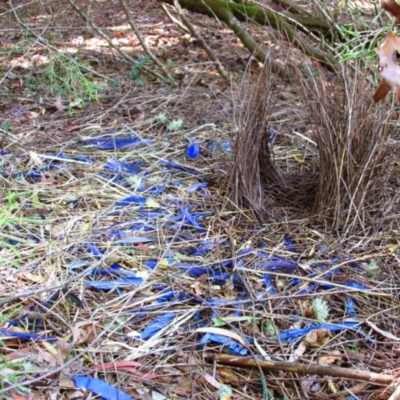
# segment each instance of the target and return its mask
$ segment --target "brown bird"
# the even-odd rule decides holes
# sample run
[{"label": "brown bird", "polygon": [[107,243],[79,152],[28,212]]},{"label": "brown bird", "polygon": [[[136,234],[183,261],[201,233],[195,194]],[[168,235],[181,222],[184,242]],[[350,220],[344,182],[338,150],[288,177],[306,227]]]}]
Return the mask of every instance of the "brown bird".
[{"label": "brown bird", "polygon": [[[388,93],[393,89],[396,93],[397,98],[400,102],[400,67],[398,64],[396,55],[398,51],[400,54],[400,40],[394,32],[390,32],[380,46],[375,50],[378,55],[380,60],[381,74],[381,78],[380,83],[373,97],[373,98],[376,103],[384,99]],[[389,0],[382,0],[382,3],[387,1]],[[399,8],[400,13],[400,5]]]},{"label": "brown bird", "polygon": [[397,1],[393,0],[381,0],[381,7],[392,15],[395,19],[400,20],[400,5],[395,2]]}]

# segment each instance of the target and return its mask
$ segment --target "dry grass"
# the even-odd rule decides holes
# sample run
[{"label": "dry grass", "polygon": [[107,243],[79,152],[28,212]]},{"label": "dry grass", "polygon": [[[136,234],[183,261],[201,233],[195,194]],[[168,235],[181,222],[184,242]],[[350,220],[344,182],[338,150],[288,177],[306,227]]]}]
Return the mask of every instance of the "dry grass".
[{"label": "dry grass", "polygon": [[387,111],[377,108],[372,99],[370,86],[358,68],[355,73],[349,68],[343,67],[342,76],[333,81],[321,79],[302,80],[310,116],[310,121],[313,131],[313,138],[317,144],[319,164],[318,169],[318,182],[312,210],[323,218],[329,220],[332,228],[341,229],[347,233],[361,230],[366,233],[379,226],[382,215],[382,205],[385,201],[390,170],[394,159],[388,152],[388,140],[390,131],[387,117],[393,112],[393,107]]},{"label": "dry grass", "polygon": [[[280,218],[306,217],[319,221],[323,220],[326,226],[348,233],[361,231],[365,234],[382,225],[382,204],[386,203],[388,184],[394,162],[393,154],[388,152],[388,141],[390,129],[387,117],[393,113],[393,108],[385,112],[374,105],[370,94],[372,90],[358,70],[355,74],[345,68],[341,77],[332,81],[319,70],[316,75],[310,74],[305,78],[304,73],[297,68],[296,73],[301,83],[297,105],[307,129],[303,134],[296,132],[295,124],[286,123],[284,130],[292,130],[302,142],[297,149],[288,150],[287,146],[281,146],[282,138],[277,140],[277,146],[270,146],[272,126],[276,125],[282,104],[279,100],[279,83],[266,71],[261,72],[255,83],[242,85],[243,99],[238,108],[238,129],[234,144],[234,156],[231,162],[230,188],[233,199],[239,206],[250,208],[261,221],[275,221]],[[297,155],[292,156],[298,163],[287,163],[292,150],[303,155],[301,161]]]},{"label": "dry grass", "polygon": [[[121,92],[109,90],[98,103],[88,102],[85,109],[65,110],[41,109],[33,94],[9,96],[13,87],[1,97],[4,122],[11,126],[8,132],[2,131],[0,234],[0,398],[83,398],[96,396],[75,388],[71,378],[83,374],[101,379],[136,398],[155,398],[160,392],[170,399],[216,399],[218,389],[210,377],[233,388],[233,399],[325,399],[353,397],[364,400],[388,398],[393,389],[354,380],[226,367],[205,362],[204,352],[230,353],[232,344],[209,340],[197,328],[212,329],[220,323],[227,334],[239,334],[248,356],[288,361],[298,356],[305,364],[334,356],[335,366],[395,374],[398,367],[399,341],[399,214],[398,185],[394,160],[399,148],[396,136],[387,141],[386,117],[379,119],[367,99],[369,93],[362,82],[346,75],[341,82],[329,83],[329,75],[317,79],[300,73],[305,85],[284,87],[266,72],[246,75],[240,88],[225,91],[204,58],[192,59],[202,51],[192,42],[189,63],[209,73],[200,83],[189,78],[176,87],[154,84],[141,88],[124,75],[124,67],[111,57],[95,66],[106,76],[121,78]],[[324,328],[311,305],[315,299],[324,300],[329,309],[324,322],[333,325],[359,321],[359,325],[332,332],[326,340],[298,355],[304,331],[292,339],[280,340],[278,335],[304,329]],[[84,141],[90,138],[119,138],[134,134],[154,142],[124,149],[101,150]],[[180,42],[182,35],[164,20],[163,30],[150,37],[150,45],[170,37],[172,46]],[[2,329],[57,338],[57,342],[19,339]],[[141,337],[147,326],[165,315],[172,317],[153,335]],[[127,164],[141,161],[138,173],[123,168],[105,169],[110,160]],[[189,142],[195,141],[202,148],[199,158],[189,160],[185,154]],[[141,8],[130,2],[137,21],[143,18],[152,1],[141,1]],[[222,162],[230,154],[223,145],[232,131],[234,135],[231,167]],[[146,202],[117,205],[117,201],[132,195],[146,197]],[[100,23],[110,5],[101,2],[94,9]],[[180,130],[170,131],[167,123],[180,118],[185,122]],[[228,203],[222,181],[230,181],[230,195],[238,206]],[[237,47],[230,47],[220,58],[240,54]],[[97,288],[107,280],[115,287],[109,291]],[[227,31],[216,23],[212,26],[226,39]],[[183,170],[167,165],[166,160],[181,163]],[[155,1],[152,17],[162,20]],[[198,29],[211,29],[208,17]],[[265,30],[260,28],[260,40],[267,42]],[[68,7],[57,8],[73,19]],[[162,112],[169,118],[166,124],[159,121]],[[23,110],[32,111],[27,118],[20,118]],[[389,156],[384,158],[388,142],[391,146]],[[232,103],[238,111],[232,118]],[[106,24],[121,25],[114,19]]]},{"label": "dry grass", "polygon": [[243,99],[237,103],[236,124],[236,134],[233,144],[233,157],[229,170],[231,171],[229,184],[232,198],[239,207],[252,210],[259,219],[269,211],[265,191],[267,186],[275,185],[281,188],[284,184],[280,172],[273,160],[270,145],[272,138],[272,130],[269,123],[277,98],[276,87],[278,79],[271,74],[269,70],[263,68],[254,82],[243,82],[238,99]]}]

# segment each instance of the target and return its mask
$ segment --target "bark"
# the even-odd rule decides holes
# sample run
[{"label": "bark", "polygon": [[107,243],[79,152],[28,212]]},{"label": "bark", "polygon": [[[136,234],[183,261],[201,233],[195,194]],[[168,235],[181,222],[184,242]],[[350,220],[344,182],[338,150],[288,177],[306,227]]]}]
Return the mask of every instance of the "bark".
[{"label": "bark", "polygon": [[322,376],[329,376],[369,382],[374,384],[389,385],[393,383],[395,379],[395,376],[387,374],[380,374],[362,370],[338,367],[330,365],[326,365],[311,363],[305,364],[305,363],[281,361],[271,361],[273,360],[264,361],[252,358],[223,354],[205,353],[205,359],[209,361],[215,361],[227,365],[249,368],[260,368],[264,370],[275,370],[287,372],[292,372],[302,374],[306,374]]}]

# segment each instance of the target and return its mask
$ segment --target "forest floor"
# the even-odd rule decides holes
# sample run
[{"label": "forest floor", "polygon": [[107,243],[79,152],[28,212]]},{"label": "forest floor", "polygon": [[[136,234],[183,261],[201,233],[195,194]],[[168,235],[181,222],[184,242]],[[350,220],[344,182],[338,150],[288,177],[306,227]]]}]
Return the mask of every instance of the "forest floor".
[{"label": "forest floor", "polygon": [[[78,3],[126,54],[143,57],[132,66],[78,16],[66,0],[47,2],[0,3],[0,83],[0,196],[0,398],[5,399],[276,399],[389,399],[395,389],[400,349],[399,297],[400,279],[396,270],[399,263],[397,180],[388,195],[393,197],[390,221],[369,235],[364,229],[348,235],[288,209],[283,218],[260,225],[249,210],[239,209],[227,195],[227,185],[243,103],[261,69],[231,32],[212,18],[196,15],[189,16],[233,79],[229,84],[218,75],[200,44],[171,21],[156,0],[132,0],[127,2],[147,45],[177,78],[177,85],[156,81],[146,68],[154,68],[146,58],[117,0]],[[311,138],[300,85],[285,86],[277,82],[275,107],[271,116],[271,149],[281,169],[315,173],[315,145]],[[252,31],[261,43],[268,43],[275,59],[313,69],[315,65],[287,43],[269,28],[253,26]],[[274,372],[260,367],[264,361],[302,363],[277,366]],[[311,362],[329,368],[307,373],[305,369]],[[334,376],[339,367],[348,369],[350,376]],[[236,360],[240,365],[223,365],[223,356]],[[256,360],[254,367],[245,364],[248,359]]]}]

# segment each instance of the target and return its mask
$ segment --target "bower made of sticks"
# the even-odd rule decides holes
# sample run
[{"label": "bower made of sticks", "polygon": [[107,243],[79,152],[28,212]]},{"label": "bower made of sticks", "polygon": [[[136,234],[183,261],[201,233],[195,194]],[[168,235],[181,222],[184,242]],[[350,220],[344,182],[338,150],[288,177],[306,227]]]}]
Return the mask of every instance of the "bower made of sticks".
[{"label": "bower made of sticks", "polygon": [[[282,101],[282,92],[287,89],[266,69],[262,69],[256,80],[242,85],[241,102],[237,106],[235,135],[233,141],[233,156],[231,160],[229,186],[231,196],[238,206],[251,210],[259,221],[266,222],[283,218],[309,217],[322,218],[333,228],[347,230],[378,224],[381,220],[382,212],[387,201],[386,188],[390,178],[390,169],[393,161],[388,149],[389,124],[387,115],[373,103],[370,86],[361,74],[343,70],[342,75],[330,81],[319,69],[315,75],[298,70],[292,102]],[[307,152],[304,145],[295,146],[302,142],[306,143]]]}]

